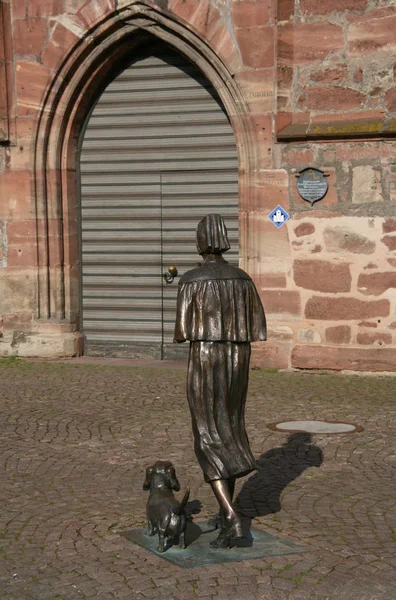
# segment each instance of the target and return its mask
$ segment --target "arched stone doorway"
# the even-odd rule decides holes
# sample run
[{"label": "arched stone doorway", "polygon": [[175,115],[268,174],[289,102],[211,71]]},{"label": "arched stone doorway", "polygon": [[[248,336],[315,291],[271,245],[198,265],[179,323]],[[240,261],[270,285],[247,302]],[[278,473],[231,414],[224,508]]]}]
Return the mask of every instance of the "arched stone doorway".
[{"label": "arched stone doorway", "polygon": [[211,84],[198,68],[167,44],[150,37],[137,51],[131,64],[114,78],[101,95],[88,119],[82,138],[80,158],[81,202],[80,222],[81,234],[81,312],[85,354],[95,355],[162,358],[174,358],[187,353],[187,347],[172,344],[176,309],[177,281],[167,282],[163,275],[172,264],[177,267],[179,276],[199,262],[195,246],[195,230],[197,222],[206,214],[212,212],[221,213],[226,218],[232,249],[227,255],[228,260],[238,265],[238,157],[233,131],[220,98]]},{"label": "arched stone doorway", "polygon": [[50,320],[52,333],[59,323],[59,334],[68,337],[74,331],[77,352],[82,353],[81,334],[79,259],[79,200],[78,147],[82,129],[96,100],[114,77],[114,72],[120,72],[152,36],[167,44],[195,65],[211,84],[221,100],[233,129],[238,153],[239,215],[240,266],[244,267],[249,256],[248,239],[255,233],[249,218],[250,211],[254,210],[257,193],[256,179],[260,168],[256,127],[249,114],[249,108],[232,74],[219,57],[202,38],[171,15],[145,2],[134,3],[110,15],[100,23],[65,57],[49,87],[41,109],[35,148],[35,189],[37,224],[38,262],[38,319],[42,322]]}]

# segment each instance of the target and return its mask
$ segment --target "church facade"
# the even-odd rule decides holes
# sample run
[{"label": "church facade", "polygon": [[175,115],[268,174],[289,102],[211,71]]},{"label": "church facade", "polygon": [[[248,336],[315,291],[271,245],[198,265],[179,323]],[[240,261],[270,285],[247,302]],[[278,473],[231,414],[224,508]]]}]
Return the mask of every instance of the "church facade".
[{"label": "church facade", "polygon": [[50,357],[87,355],[174,358],[172,335],[174,319],[178,276],[196,264],[195,225],[208,213],[222,213],[229,228],[231,247],[228,260],[245,270],[255,282],[267,315],[268,341],[253,348],[252,364],[263,368],[380,371],[396,371],[396,7],[391,0],[139,0],[0,0],[0,356],[33,356]]}]

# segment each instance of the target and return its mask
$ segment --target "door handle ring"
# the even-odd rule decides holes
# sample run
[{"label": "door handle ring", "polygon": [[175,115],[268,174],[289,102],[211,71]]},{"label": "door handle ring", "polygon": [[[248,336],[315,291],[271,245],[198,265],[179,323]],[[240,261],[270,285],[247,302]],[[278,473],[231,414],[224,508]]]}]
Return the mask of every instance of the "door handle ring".
[{"label": "door handle ring", "polygon": [[169,266],[167,271],[164,273],[163,274],[164,280],[165,278],[166,283],[170,284],[171,283],[175,280],[173,279],[178,276],[178,271],[176,267],[177,266]]}]

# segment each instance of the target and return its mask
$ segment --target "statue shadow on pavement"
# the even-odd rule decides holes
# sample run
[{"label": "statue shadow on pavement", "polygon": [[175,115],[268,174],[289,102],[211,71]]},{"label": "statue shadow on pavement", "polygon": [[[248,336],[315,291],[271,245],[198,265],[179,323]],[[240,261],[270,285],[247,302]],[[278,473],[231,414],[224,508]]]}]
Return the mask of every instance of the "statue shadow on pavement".
[{"label": "statue shadow on pavement", "polygon": [[236,510],[242,517],[244,529],[245,541],[251,545],[253,541],[250,531],[251,523],[253,518],[266,516],[280,511],[281,507],[280,497],[283,490],[306,470],[311,467],[320,467],[323,461],[323,454],[321,449],[312,443],[312,436],[308,433],[294,433],[288,437],[286,442],[280,447],[273,448],[262,455],[257,461],[257,472],[244,483],[235,501]]}]

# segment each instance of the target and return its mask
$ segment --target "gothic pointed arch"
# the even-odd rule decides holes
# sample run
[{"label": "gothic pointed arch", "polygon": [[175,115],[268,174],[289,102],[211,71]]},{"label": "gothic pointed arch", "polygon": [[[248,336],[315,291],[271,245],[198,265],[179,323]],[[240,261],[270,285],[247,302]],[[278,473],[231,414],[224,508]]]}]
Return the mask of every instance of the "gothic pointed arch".
[{"label": "gothic pointed arch", "polygon": [[[259,171],[256,134],[252,127],[248,106],[230,70],[202,36],[172,14],[144,0],[138,0],[112,12],[85,34],[75,45],[58,68],[45,97],[40,114],[35,147],[35,188],[38,253],[38,318],[73,321],[78,313],[78,288],[79,282],[77,205],[78,201],[77,152],[81,130],[92,107],[114,73],[150,35],[164,41],[197,65],[214,87],[222,101],[234,130],[239,158],[240,211],[247,214],[255,186],[255,174]],[[246,247],[248,218],[240,222],[241,245]]]}]

